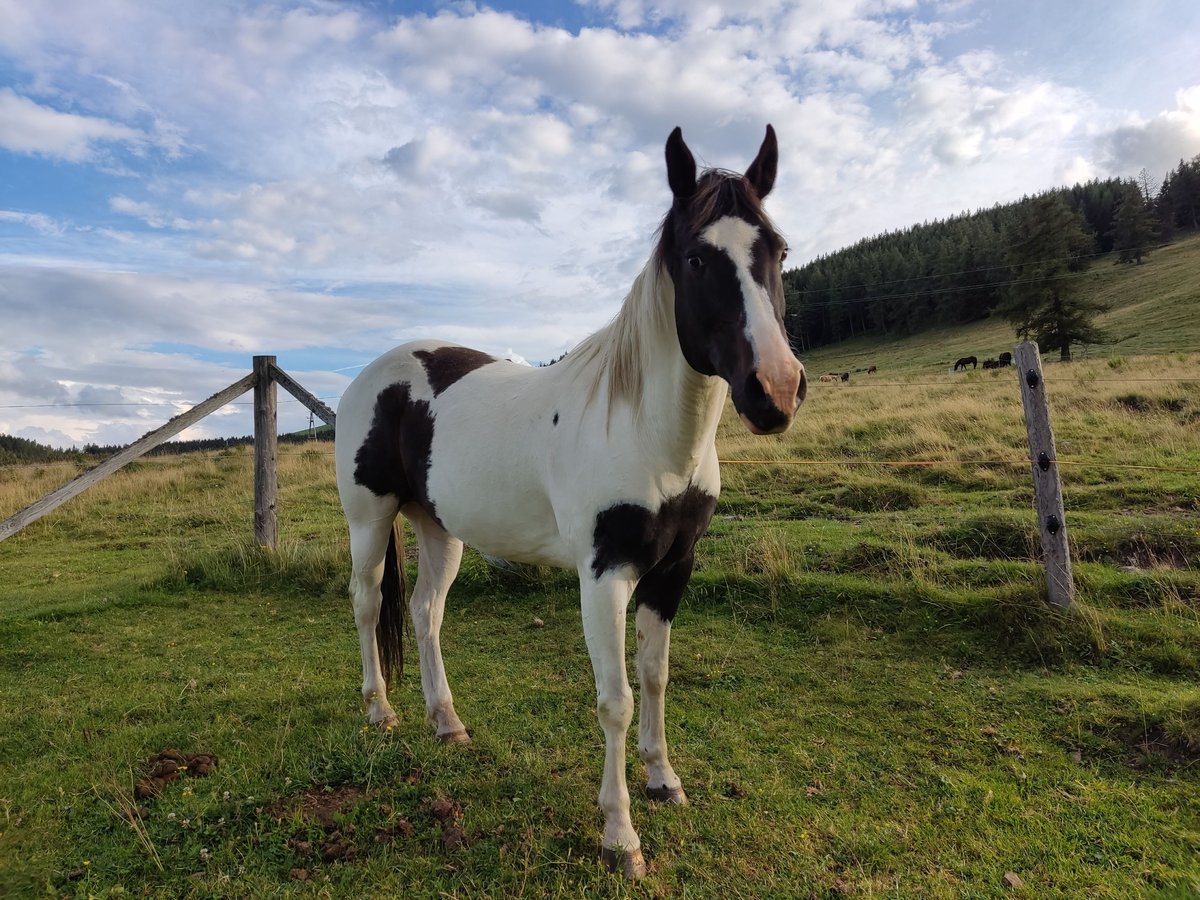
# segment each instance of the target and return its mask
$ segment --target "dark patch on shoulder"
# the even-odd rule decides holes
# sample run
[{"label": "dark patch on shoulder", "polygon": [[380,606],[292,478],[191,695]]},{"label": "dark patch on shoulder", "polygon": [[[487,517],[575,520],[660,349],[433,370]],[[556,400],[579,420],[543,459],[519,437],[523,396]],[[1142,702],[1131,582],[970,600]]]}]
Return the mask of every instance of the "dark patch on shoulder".
[{"label": "dark patch on shoulder", "polygon": [[354,481],[380,496],[395,495],[401,504],[415,500],[436,520],[435,508],[428,496],[427,482],[434,425],[434,417],[427,401],[412,399],[409,383],[397,383],[383,389],[377,397],[372,424],[365,440],[356,453]]},{"label": "dark patch on shoulder", "polygon": [[413,355],[421,361],[435,397],[439,395],[466,375],[483,366],[497,361],[495,357],[478,350],[464,347],[449,346],[430,350],[416,350]]},{"label": "dark patch on shoulder", "polygon": [[598,579],[607,571],[625,565],[632,566],[640,578],[655,569],[666,571],[687,562],[684,584],[691,569],[690,562],[694,545],[706,529],[716,506],[716,498],[695,486],[689,486],[684,492],[666,500],[655,513],[638,504],[624,503],[615,504],[597,514],[594,535],[593,575]]},{"label": "dark patch on shoulder", "polygon": [[557,411],[553,415],[552,423],[555,427],[558,423],[559,419],[559,415]]}]

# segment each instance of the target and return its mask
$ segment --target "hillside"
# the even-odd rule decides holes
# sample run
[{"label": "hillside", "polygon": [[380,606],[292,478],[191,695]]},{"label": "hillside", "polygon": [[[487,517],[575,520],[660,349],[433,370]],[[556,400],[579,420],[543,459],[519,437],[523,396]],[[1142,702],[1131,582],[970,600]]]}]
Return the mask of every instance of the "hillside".
[{"label": "hillside", "polygon": [[[1077,358],[1153,355],[1200,350],[1200,235],[1189,235],[1153,252],[1142,265],[1116,264],[1116,253],[1100,257],[1081,275],[1096,298],[1112,305],[1111,310],[1098,321],[1118,339],[1112,344],[1078,348]],[[851,370],[877,365],[882,373],[945,372],[960,356],[975,355],[981,360],[1012,348],[1017,341],[1011,326],[1002,319],[992,318],[962,326],[933,329],[901,338],[870,335],[815,349],[801,356],[814,373]]]}]

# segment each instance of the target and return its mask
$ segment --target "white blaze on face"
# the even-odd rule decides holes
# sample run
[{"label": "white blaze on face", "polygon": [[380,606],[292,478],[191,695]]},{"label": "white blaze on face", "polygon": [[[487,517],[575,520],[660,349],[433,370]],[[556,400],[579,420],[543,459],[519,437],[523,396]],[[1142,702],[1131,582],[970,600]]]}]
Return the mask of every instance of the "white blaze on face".
[{"label": "white blaze on face", "polygon": [[733,216],[726,216],[707,227],[701,234],[701,239],[726,253],[734,265],[742,291],[746,315],[746,336],[751,345],[756,368],[762,359],[762,345],[769,343],[771,331],[778,332],[769,294],[764,286],[757,283],[752,276],[753,246],[759,234],[759,228],[743,219]]},{"label": "white blaze on face", "polygon": [[796,406],[796,395],[802,368],[785,340],[766,286],[755,281],[752,271],[754,245],[759,235],[758,227],[736,216],[725,216],[707,227],[700,235],[702,240],[726,253],[734,265],[742,292],[746,318],[745,334],[752,351],[756,373],[765,392],[781,410],[790,415]]}]

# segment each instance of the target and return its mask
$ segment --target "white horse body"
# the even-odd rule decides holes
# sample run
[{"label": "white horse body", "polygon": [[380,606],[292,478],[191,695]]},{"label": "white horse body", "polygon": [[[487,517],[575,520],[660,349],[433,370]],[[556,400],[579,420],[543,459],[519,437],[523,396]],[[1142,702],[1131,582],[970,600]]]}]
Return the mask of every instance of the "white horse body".
[{"label": "white horse body", "polygon": [[[610,402],[608,383],[601,378],[592,402],[579,404],[580,384],[594,377],[601,360],[593,357],[585,367],[566,361],[536,369],[500,359],[476,369],[435,396],[416,351],[459,346],[448,342],[419,341],[397,347],[370,363],[347,390],[339,403],[338,471],[348,473],[354,469],[353,455],[365,440],[378,393],[392,384],[409,383],[416,398],[429,403],[436,420],[429,457],[428,492],[444,530],[486,555],[518,562],[577,568],[591,563],[595,514],[621,500],[655,509],[693,484],[715,497],[721,488],[714,434],[728,390],[722,379],[693,372],[680,354],[668,297],[631,297],[626,302],[655,302],[668,307],[667,333],[641,336],[654,344],[654,371],[646,373],[646,390],[637,409],[621,397]],[[351,502],[376,507],[378,498],[359,496],[363,489],[347,484],[342,491]]]},{"label": "white horse body", "polygon": [[639,838],[630,818],[623,743],[634,709],[624,655],[626,612],[636,589],[637,668],[641,690],[638,745],[652,799],[686,803],[683,788],[667,757],[664,706],[671,623],[691,572],[695,544],[711,517],[721,485],[714,438],[729,387],[745,424],[758,434],[785,429],[805,392],[804,372],[783,337],[780,267],[785,250],[758,203],[773,185],[777,150],[769,125],[767,139],[745,177],[710,171],[697,183],[694,162],[677,128],[667,143],[668,176],[676,202],[664,223],[660,243],[613,321],[553,366],[531,369],[452,344],[424,341],[399,346],[369,365],[347,389],[338,408],[336,459],[339,491],[349,524],[353,567],[351,582],[369,722],[389,726],[397,720],[386,696],[388,670],[401,657],[397,609],[403,598],[403,567],[393,523],[400,512],[411,522],[419,548],[418,575],[409,603],[418,645],[426,710],[442,740],[467,741],[467,732],[455,711],[439,648],[445,598],[460,564],[464,541],[487,555],[577,569],[579,573],[584,632],[596,682],[598,718],[607,740],[599,803],[605,815],[603,845],[605,863],[633,877],[644,873]]}]

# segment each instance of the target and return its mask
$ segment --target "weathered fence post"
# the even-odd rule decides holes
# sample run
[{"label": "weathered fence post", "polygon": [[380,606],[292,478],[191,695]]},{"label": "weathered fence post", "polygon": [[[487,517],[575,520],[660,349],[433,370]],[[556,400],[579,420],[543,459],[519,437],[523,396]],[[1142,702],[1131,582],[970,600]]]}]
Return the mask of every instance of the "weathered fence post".
[{"label": "weathered fence post", "polygon": [[1014,348],[1014,362],[1018,373],[1026,422],[1035,494],[1035,503],[1047,576],[1048,600],[1055,606],[1066,609],[1073,600],[1075,591],[1069,549],[1061,483],[1040,355],[1035,342],[1023,342]]},{"label": "weathered fence post", "polygon": [[277,508],[278,486],[276,465],[278,440],[276,386],[272,376],[272,369],[275,365],[276,356],[253,356],[254,386],[254,478],[255,500],[254,523],[255,540],[258,545],[275,548],[277,544]]}]

